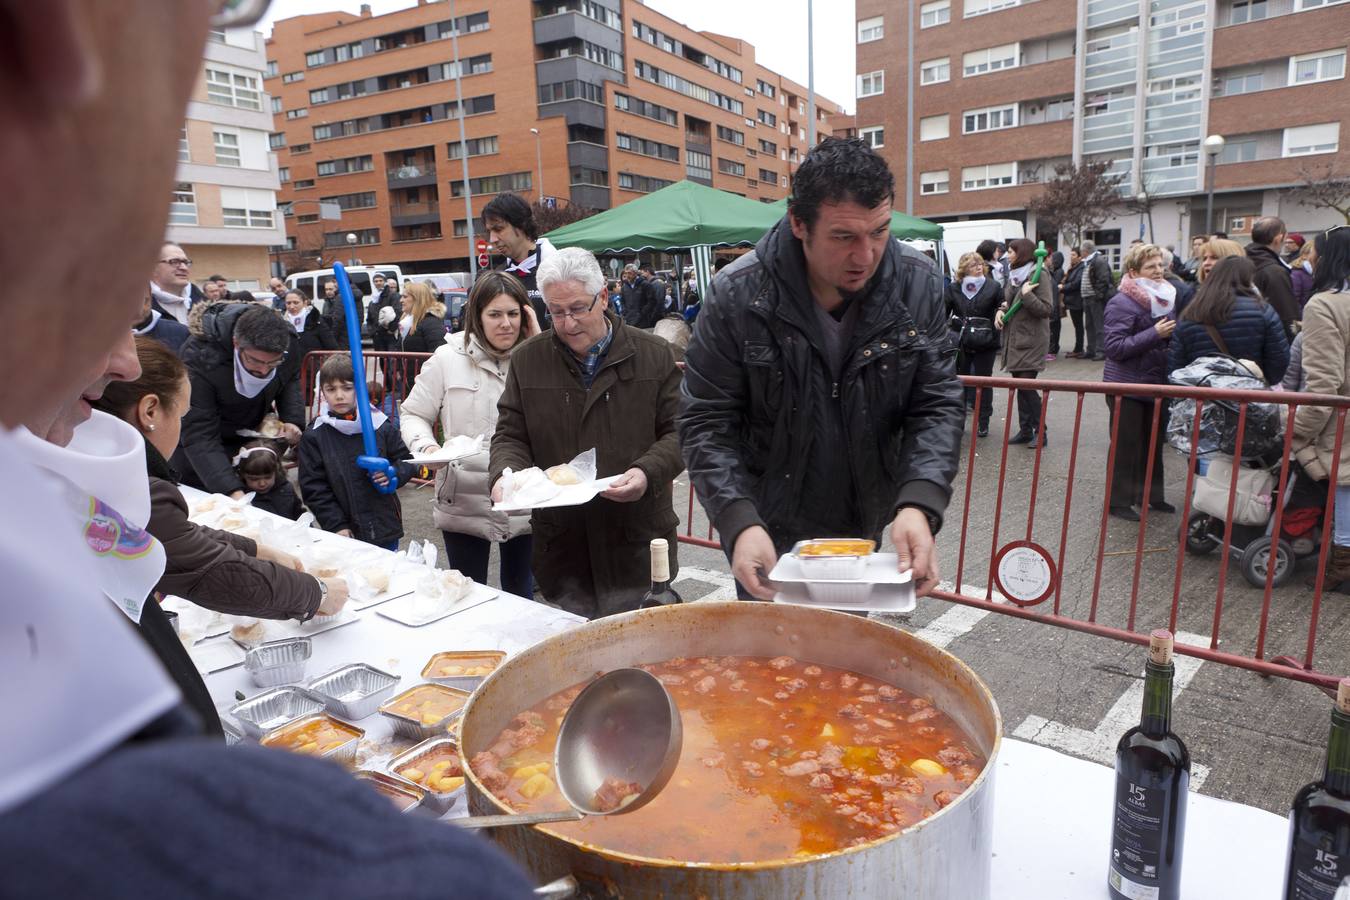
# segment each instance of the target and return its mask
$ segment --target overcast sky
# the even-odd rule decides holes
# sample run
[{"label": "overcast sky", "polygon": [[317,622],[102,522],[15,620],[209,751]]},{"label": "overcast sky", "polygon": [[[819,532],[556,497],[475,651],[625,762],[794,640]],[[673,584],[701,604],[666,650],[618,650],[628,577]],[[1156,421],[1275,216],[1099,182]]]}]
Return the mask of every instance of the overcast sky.
[{"label": "overcast sky", "polygon": [[[757,61],[803,85],[807,84],[807,47],[806,0],[648,0],[646,5],[697,30],[709,30],[747,40],[755,46]],[[815,7],[815,28],[816,88],[821,95],[842,104],[851,113],[854,109],[854,0],[817,0]],[[358,13],[361,0],[273,0],[269,13],[258,28],[269,35],[273,20],[304,14],[340,9]],[[416,0],[368,0],[376,15],[415,5]]]}]

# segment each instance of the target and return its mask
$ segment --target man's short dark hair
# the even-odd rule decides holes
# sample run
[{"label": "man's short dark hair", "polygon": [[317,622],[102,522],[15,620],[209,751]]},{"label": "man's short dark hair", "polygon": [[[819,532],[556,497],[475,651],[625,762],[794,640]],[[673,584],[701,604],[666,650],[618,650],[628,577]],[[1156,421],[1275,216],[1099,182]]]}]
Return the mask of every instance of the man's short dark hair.
[{"label": "man's short dark hair", "polygon": [[502,193],[495,196],[483,209],[481,216],[485,223],[490,219],[497,219],[524,233],[531,240],[537,239],[538,231],[530,205],[518,195],[513,193]]},{"label": "man's short dark hair", "polygon": [[227,284],[228,280],[225,276],[218,274],[212,274],[207,280],[211,282],[218,282],[223,284]]},{"label": "man's short dark hair", "polygon": [[1287,232],[1285,224],[1279,217],[1260,217],[1254,224],[1251,233],[1252,242],[1262,246],[1269,246],[1278,238]]},{"label": "man's short dark hair", "polygon": [[789,213],[810,228],[814,226],[823,203],[853,202],[869,210],[892,202],[895,194],[895,180],[884,159],[862,140],[828,137],[809,152],[793,176],[792,191],[788,204]]},{"label": "man's short dark hair", "polygon": [[351,356],[345,353],[332,356],[325,360],[320,369],[319,376],[320,386],[327,385],[337,382],[355,383],[355,372]]},{"label": "man's short dark hair", "polygon": [[286,353],[290,348],[292,327],[269,307],[255,306],[240,314],[236,321],[233,333],[234,340],[243,348],[255,349],[268,353]]},{"label": "man's short dark hair", "polygon": [[999,247],[998,243],[991,239],[987,239],[980,242],[974,251],[987,263],[992,261],[995,253]]}]

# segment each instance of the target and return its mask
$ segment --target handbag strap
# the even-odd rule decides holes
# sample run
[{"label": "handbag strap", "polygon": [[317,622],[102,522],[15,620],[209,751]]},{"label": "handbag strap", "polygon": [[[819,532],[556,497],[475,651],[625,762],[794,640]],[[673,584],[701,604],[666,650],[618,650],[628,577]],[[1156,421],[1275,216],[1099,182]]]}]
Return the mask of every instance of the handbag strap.
[{"label": "handbag strap", "polygon": [[1211,324],[1205,324],[1204,327],[1211,339],[1219,350],[1227,356],[1232,356],[1216,327]]}]

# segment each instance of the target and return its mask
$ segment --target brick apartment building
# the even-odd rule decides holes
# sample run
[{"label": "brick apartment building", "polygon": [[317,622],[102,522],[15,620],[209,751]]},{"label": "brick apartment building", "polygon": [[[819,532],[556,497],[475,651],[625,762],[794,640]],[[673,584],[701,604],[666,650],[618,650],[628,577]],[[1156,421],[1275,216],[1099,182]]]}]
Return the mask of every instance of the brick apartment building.
[{"label": "brick apartment building", "polygon": [[267,145],[273,121],[263,91],[264,35],[251,29],[214,30],[206,47],[201,74],[190,101],[179,142],[177,180],[171,199],[167,239],[182,246],[194,261],[193,278],[199,282],[216,273],[231,279],[231,287],[250,289],[265,285],[269,272],[268,248],[283,241],[286,233],[277,211],[276,193],[279,187],[276,159]]},{"label": "brick apartment building", "polygon": [[[380,16],[334,12],[278,20],[267,44],[267,81],[274,119],[271,146],[279,159],[289,246],[305,264],[349,257],[346,234],[358,236],[357,256],[366,262],[398,263],[412,272],[467,268],[469,219],[465,207],[458,109],[462,102],[475,235],[481,235],[480,210],[497,192],[514,191],[526,197],[604,210],[685,178],[767,202],[785,197],[790,174],[807,147],[806,90],[755,62],[754,46],[733,37],[693,31],[633,0],[463,0],[450,4],[420,0],[417,6]],[[830,134],[830,115],[843,112],[838,105],[818,98],[819,135]],[[340,205],[340,221],[321,217],[319,200]],[[460,98],[456,93],[453,35],[458,34]]]},{"label": "brick apartment building", "polygon": [[1113,253],[1139,236],[1180,247],[1206,227],[1207,136],[1220,135],[1227,143],[1215,160],[1213,228],[1244,236],[1257,216],[1276,213],[1297,230],[1323,228],[1340,220],[1337,214],[1296,205],[1280,191],[1298,182],[1300,166],[1349,168],[1350,91],[1345,76],[1350,4],[1340,0],[1092,0],[857,0],[857,131],[881,149],[903,180],[907,156],[912,157],[911,211],[929,219],[1017,218],[1049,238],[1023,211],[1061,161],[1101,160],[1125,178],[1120,190],[1137,205],[1106,223],[1095,237]]}]

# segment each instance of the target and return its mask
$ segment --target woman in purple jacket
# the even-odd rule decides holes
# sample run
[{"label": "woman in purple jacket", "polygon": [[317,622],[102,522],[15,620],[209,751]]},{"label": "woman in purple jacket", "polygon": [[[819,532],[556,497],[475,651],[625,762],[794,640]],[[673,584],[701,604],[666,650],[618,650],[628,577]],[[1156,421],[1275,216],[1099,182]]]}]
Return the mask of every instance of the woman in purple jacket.
[{"label": "woman in purple jacket", "polygon": [[[1133,246],[1124,258],[1124,273],[1117,292],[1106,304],[1104,319],[1105,364],[1103,381],[1110,383],[1145,384],[1166,384],[1168,375],[1168,343],[1175,326],[1175,288],[1166,280],[1162,252],[1156,245],[1144,244]],[[1136,522],[1141,518],[1134,508],[1144,503],[1144,480],[1151,455],[1153,470],[1147,493],[1150,509],[1173,513],[1176,509],[1164,499],[1163,457],[1165,413],[1158,426],[1156,438],[1150,446],[1149,437],[1152,427],[1153,403],[1151,398],[1125,396],[1119,399],[1119,423],[1113,421],[1114,466],[1110,492],[1110,515]],[[1116,396],[1105,397],[1113,420],[1117,417]]]}]

